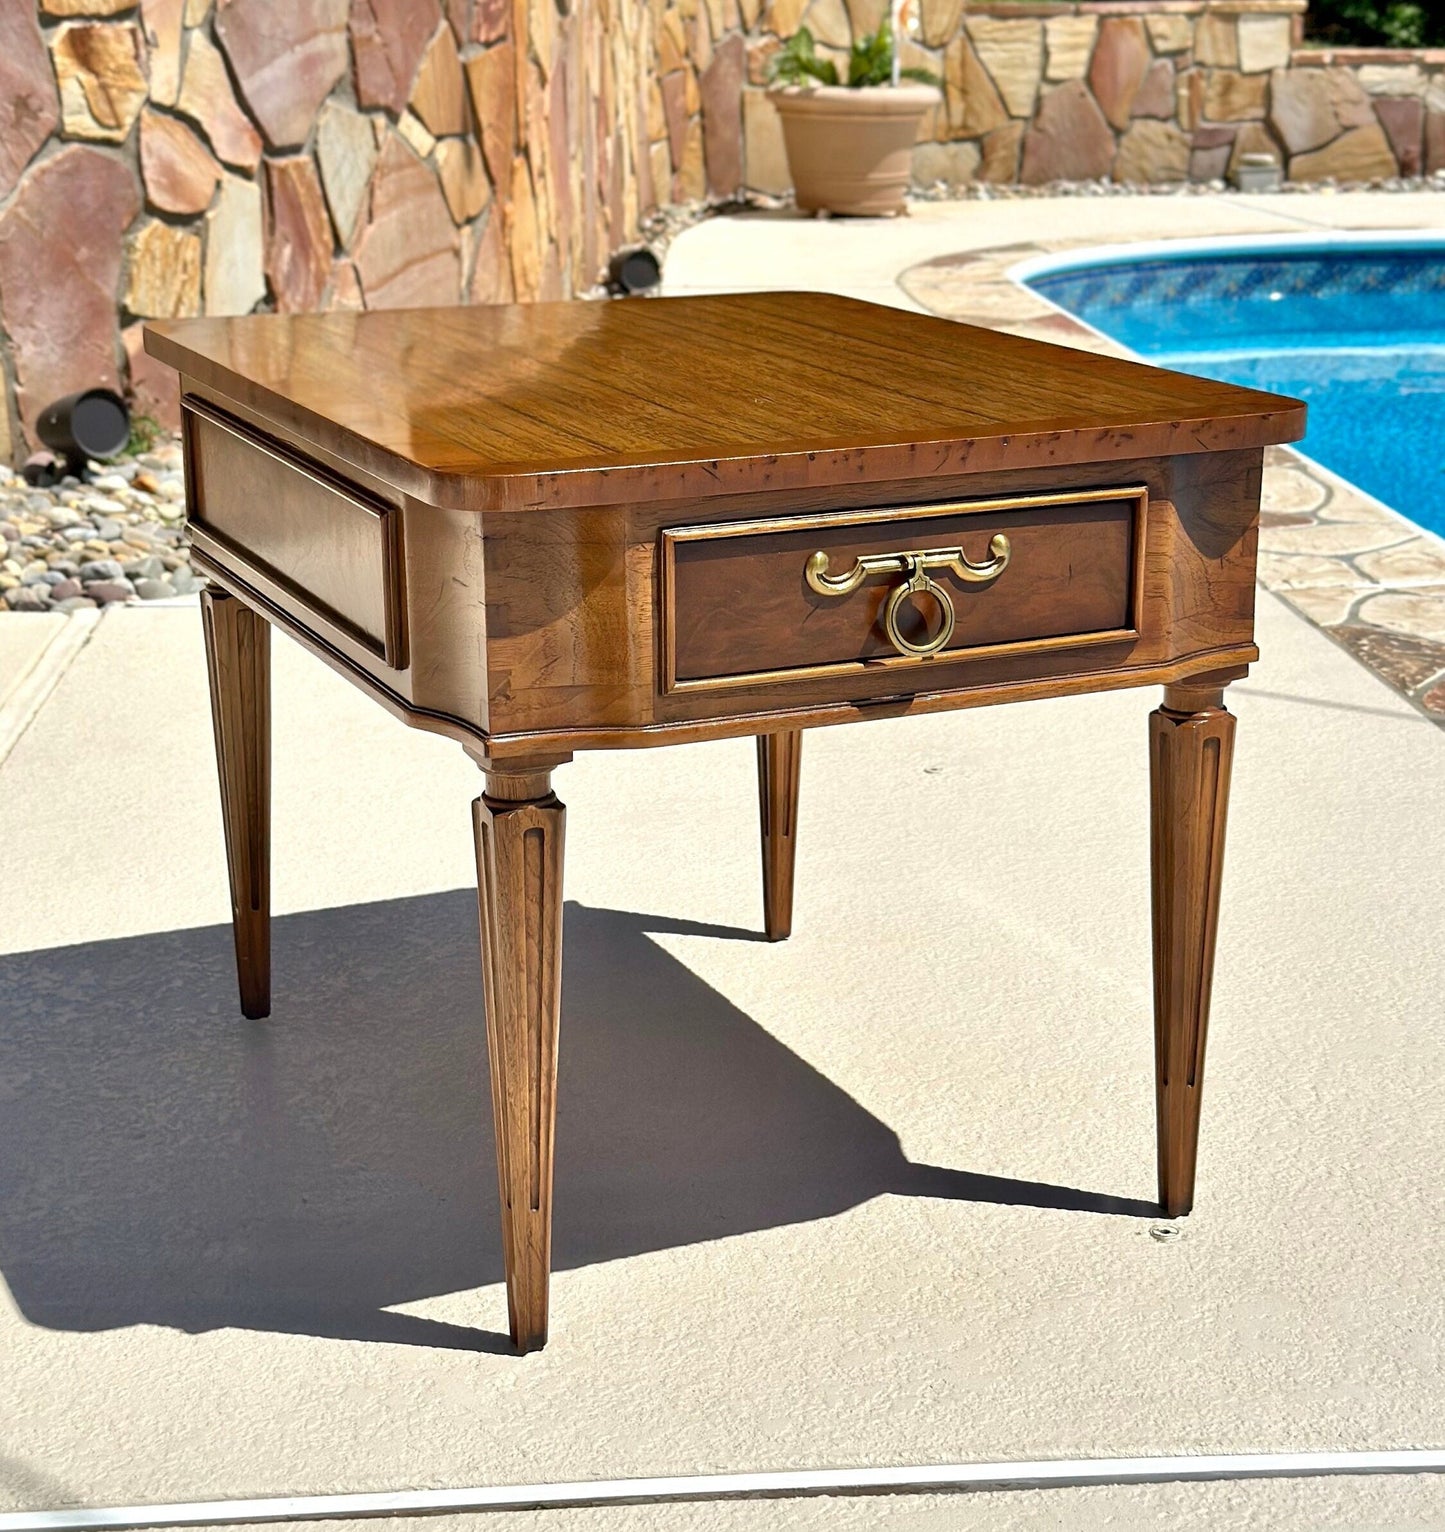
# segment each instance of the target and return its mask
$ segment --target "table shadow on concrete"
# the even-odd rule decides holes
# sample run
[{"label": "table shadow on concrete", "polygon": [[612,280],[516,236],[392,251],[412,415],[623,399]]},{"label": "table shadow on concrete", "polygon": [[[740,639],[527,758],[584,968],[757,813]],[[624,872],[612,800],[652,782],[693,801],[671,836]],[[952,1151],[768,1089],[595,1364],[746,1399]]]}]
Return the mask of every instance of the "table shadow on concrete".
[{"label": "table shadow on concrete", "polygon": [[[229,928],[198,928],[0,957],[0,1268],[24,1317],[40,1327],[86,1331],[148,1323],[194,1332],[224,1327],[439,1347],[510,1350],[506,1337],[387,1309],[500,1281],[502,1272],[473,894],[461,891],[287,916],[275,922],[274,1012],[266,1023],[242,1020],[236,1005]],[[558,1270],[830,1216],[882,1194],[948,1198],[1155,1217],[1151,1202],[910,1163],[892,1131],[652,940],[650,932],[755,939],[753,933],[567,904],[553,1259]]]}]

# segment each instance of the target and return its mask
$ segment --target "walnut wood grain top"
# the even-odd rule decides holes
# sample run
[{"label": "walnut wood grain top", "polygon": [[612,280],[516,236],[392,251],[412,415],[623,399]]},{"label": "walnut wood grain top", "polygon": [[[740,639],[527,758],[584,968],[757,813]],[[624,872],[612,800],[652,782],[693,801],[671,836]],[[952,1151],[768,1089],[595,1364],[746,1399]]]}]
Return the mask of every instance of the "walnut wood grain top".
[{"label": "walnut wood grain top", "polygon": [[1262,446],[1301,437],[1305,406],[1294,400],[864,302],[822,294],[770,293],[686,298],[160,321],[146,325],[146,349],[185,376],[285,425],[403,491],[438,505],[474,510],[612,503],[761,489],[776,490]]}]

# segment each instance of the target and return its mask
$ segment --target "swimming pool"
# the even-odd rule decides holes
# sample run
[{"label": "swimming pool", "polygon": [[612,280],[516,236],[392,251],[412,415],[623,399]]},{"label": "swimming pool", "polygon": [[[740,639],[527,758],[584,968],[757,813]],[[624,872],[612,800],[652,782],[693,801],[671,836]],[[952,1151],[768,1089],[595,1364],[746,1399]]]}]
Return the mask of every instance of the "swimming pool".
[{"label": "swimming pool", "polygon": [[1300,447],[1312,457],[1424,527],[1445,535],[1445,237],[1392,235],[1214,241],[1123,246],[1028,262],[1015,272],[1031,289],[1153,363],[1303,399],[1309,406],[1308,435]]}]

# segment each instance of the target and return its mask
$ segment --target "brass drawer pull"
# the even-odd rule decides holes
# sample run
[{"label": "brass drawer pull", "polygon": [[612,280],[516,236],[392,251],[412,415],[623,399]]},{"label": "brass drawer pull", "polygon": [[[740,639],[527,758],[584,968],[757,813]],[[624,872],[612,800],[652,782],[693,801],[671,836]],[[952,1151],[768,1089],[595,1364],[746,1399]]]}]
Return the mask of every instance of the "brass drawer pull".
[{"label": "brass drawer pull", "polygon": [[[1008,536],[998,533],[989,542],[990,560],[982,565],[969,562],[961,547],[861,556],[844,575],[828,574],[829,554],[820,550],[810,556],[805,567],[806,584],[819,595],[837,597],[852,593],[872,573],[902,573],[906,579],[892,590],[884,607],[884,631],[897,650],[904,656],[925,657],[943,649],[952,637],[956,615],[948,591],[928,576],[928,569],[948,569],[960,580],[978,584],[996,579],[1008,565],[1011,553]],[[940,607],[940,628],[921,644],[909,640],[898,627],[898,617],[904,600],[928,593]]]}]

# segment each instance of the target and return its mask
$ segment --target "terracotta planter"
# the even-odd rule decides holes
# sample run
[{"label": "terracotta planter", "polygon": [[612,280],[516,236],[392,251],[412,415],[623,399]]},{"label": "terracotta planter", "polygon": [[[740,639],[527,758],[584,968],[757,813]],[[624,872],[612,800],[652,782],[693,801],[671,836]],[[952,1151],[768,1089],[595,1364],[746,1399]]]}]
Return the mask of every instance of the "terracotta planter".
[{"label": "terracotta planter", "polygon": [[790,171],[799,210],[864,215],[891,215],[902,211],[910,176],[912,151],[922,117],[941,98],[934,86],[906,83],[897,87],[785,86],[768,92],[781,117]]}]

